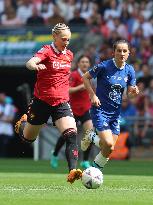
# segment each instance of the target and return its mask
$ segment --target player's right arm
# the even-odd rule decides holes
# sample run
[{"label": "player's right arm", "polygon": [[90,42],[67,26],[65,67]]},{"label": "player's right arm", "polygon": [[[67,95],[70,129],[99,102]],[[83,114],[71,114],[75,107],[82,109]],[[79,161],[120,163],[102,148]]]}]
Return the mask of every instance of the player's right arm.
[{"label": "player's right arm", "polygon": [[72,72],[70,76],[69,84],[70,88],[69,86],[69,92],[70,94],[75,93],[79,91],[81,91],[85,89],[84,84],[83,83],[79,85],[78,86],[78,82],[76,76],[76,72]]},{"label": "player's right arm", "polygon": [[26,63],[26,67],[30,70],[37,70],[37,71],[46,69],[46,67],[43,63],[42,65],[41,62],[42,60],[38,57],[33,57]]},{"label": "player's right arm", "polygon": [[38,51],[34,56],[35,57],[33,57],[26,63],[26,67],[30,70],[37,70],[37,71],[46,69],[46,66],[44,64],[40,63],[47,58],[48,58],[49,53],[50,49],[50,46],[49,45],[45,45],[39,50]]},{"label": "player's right arm", "polygon": [[90,98],[92,104],[98,107],[99,106],[101,105],[99,98],[97,97],[93,89],[90,81],[92,78],[92,77],[89,72],[87,72],[83,75],[83,79],[84,85],[89,94]]},{"label": "player's right arm", "polygon": [[85,89],[85,88],[84,84],[80,84],[82,85],[79,85],[75,87],[71,87],[69,88],[69,92],[70,94],[75,93],[79,91],[81,91]]}]

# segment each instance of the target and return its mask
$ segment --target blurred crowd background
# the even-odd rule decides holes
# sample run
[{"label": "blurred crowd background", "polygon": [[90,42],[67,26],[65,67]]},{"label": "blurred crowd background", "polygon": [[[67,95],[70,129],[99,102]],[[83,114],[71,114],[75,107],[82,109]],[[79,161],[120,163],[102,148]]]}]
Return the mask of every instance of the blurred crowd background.
[{"label": "blurred crowd background", "polygon": [[[124,95],[123,100],[121,113],[122,119],[121,124],[121,128],[129,132],[130,139],[130,143],[129,147],[135,146],[134,147],[142,148],[152,149],[153,145],[153,1],[151,0],[78,0],[0,0],[0,28],[13,28],[18,29],[28,27],[52,28],[56,24],[60,22],[64,22],[69,25],[72,30],[81,34],[77,41],[70,46],[74,52],[75,58],[71,69],[76,69],[75,60],[82,54],[89,56],[92,60],[92,65],[108,58],[112,58],[112,46],[113,42],[119,39],[125,39],[129,41],[131,45],[131,53],[128,62],[134,66],[136,73],[137,84],[140,90],[140,95],[135,99],[129,99]],[[0,157],[13,156],[14,151],[8,144],[14,145],[16,140],[11,140],[15,134],[13,132],[13,124],[16,118],[23,110],[24,102],[20,102],[8,93],[5,93],[5,89],[0,88],[0,142],[0,147],[4,147],[7,143],[7,150],[0,149]],[[27,89],[18,86],[18,91]],[[7,129],[4,125],[5,123],[10,126]],[[20,108],[19,104],[23,104]],[[142,153],[141,149],[138,153]],[[32,153],[31,150],[27,153]],[[30,154],[25,155],[30,157]]]}]

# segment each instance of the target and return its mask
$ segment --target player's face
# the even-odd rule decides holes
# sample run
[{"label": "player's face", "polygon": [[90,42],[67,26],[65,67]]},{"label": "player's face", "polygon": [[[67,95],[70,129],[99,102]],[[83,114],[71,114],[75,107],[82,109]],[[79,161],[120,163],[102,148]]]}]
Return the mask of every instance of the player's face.
[{"label": "player's face", "polygon": [[55,43],[56,46],[59,51],[63,51],[69,44],[71,36],[71,32],[67,29],[65,30],[64,30],[59,33],[54,35],[54,39]]},{"label": "player's face", "polygon": [[88,69],[90,66],[90,62],[88,58],[87,57],[83,57],[83,59],[82,57],[78,63],[78,66],[83,73],[84,73],[89,70]]},{"label": "player's face", "polygon": [[127,44],[125,43],[119,43],[119,45],[118,43],[114,52],[114,55],[116,62],[120,63],[124,63],[128,58],[129,54],[129,49]]}]

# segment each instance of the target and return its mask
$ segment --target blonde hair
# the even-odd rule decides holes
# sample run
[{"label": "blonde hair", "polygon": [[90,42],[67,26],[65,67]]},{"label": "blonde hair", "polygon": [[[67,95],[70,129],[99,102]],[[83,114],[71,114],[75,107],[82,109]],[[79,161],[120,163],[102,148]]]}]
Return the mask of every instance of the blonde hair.
[{"label": "blonde hair", "polygon": [[63,23],[59,23],[57,24],[56,24],[52,30],[52,34],[57,34],[61,32],[62,30],[66,30],[66,29],[70,30],[70,28],[68,26]]}]

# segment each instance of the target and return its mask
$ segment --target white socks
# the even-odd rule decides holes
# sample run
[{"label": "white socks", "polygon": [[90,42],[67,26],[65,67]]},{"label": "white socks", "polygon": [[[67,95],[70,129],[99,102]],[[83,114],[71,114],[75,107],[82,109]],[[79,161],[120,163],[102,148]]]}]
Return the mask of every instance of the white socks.
[{"label": "white socks", "polygon": [[107,162],[108,162],[109,158],[105,158],[101,153],[101,151],[96,157],[94,161],[94,165],[96,166],[97,164],[97,168],[99,168],[103,169],[103,168]]},{"label": "white socks", "polygon": [[96,134],[92,129],[91,132],[89,134],[89,138],[92,143],[93,141],[93,145],[94,144],[98,147],[100,147],[99,143],[100,141],[98,134],[97,136]]}]

